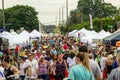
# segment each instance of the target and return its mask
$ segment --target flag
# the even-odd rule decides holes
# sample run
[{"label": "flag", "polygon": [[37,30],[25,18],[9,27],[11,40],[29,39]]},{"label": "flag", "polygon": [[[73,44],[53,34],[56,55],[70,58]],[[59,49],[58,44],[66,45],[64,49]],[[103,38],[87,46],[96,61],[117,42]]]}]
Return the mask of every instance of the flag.
[{"label": "flag", "polygon": [[90,29],[93,29],[93,25],[92,16],[93,15],[89,14],[90,20]]}]

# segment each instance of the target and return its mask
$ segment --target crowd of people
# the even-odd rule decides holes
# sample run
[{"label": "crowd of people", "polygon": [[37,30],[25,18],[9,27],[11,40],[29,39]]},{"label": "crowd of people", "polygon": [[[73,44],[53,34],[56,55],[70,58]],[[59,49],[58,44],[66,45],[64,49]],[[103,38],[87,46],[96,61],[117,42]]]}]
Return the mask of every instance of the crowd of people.
[{"label": "crowd of people", "polygon": [[14,60],[14,57],[8,52],[4,52],[4,53],[0,59],[0,80],[16,80],[14,79],[21,80],[119,80],[120,78],[120,65],[119,67],[120,61],[120,52],[117,51],[117,54],[114,54],[114,51],[107,52],[103,52],[103,50],[101,49],[99,49],[102,45],[95,49],[93,49],[87,45],[81,42],[79,41],[81,40],[72,37],[58,36],[56,37],[45,37],[39,42],[40,41],[35,41],[27,47],[21,49],[20,53],[18,55],[20,56],[19,59]]}]

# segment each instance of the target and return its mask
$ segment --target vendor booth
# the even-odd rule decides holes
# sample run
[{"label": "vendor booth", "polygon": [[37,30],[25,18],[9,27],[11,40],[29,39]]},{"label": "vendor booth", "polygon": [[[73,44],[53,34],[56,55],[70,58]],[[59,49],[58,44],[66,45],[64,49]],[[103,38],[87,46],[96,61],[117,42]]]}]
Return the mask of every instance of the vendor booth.
[{"label": "vendor booth", "polygon": [[116,46],[116,42],[120,40],[120,29],[118,30],[110,35],[110,36],[104,38],[103,41],[104,44],[109,44],[113,46]]},{"label": "vendor booth", "polygon": [[9,46],[9,42],[8,39],[7,39],[0,37],[0,51],[2,51],[7,50]]}]

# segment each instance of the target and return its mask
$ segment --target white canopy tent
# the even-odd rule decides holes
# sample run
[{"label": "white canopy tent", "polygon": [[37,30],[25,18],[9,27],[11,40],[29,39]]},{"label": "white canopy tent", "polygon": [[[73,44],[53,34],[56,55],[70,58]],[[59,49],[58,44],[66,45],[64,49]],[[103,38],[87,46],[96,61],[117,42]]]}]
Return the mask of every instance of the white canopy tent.
[{"label": "white canopy tent", "polygon": [[82,42],[91,44],[93,41],[92,42],[93,38],[98,34],[96,33],[97,34],[93,34],[86,36],[81,37],[81,40]]},{"label": "white canopy tent", "polygon": [[43,34],[34,29],[29,35],[29,37],[34,38],[39,37],[39,39],[42,35],[43,37]]},{"label": "white canopy tent", "polygon": [[11,32],[11,34],[16,36],[24,42],[26,42],[26,40],[15,32]]},{"label": "white canopy tent", "polygon": [[71,31],[68,35],[69,36],[74,36],[72,34],[78,31],[79,30],[75,30]]},{"label": "white canopy tent", "polygon": [[[74,32],[69,36],[75,37],[75,33],[76,33],[80,30],[78,30]],[[77,35],[78,35],[78,34],[77,33]]]},{"label": "white canopy tent", "polygon": [[107,32],[107,35],[111,35],[111,33],[109,32]]},{"label": "white canopy tent", "polygon": [[82,29],[74,33],[73,32],[74,37],[78,37],[78,35],[79,33],[81,37],[85,35],[84,33],[87,31],[85,28],[82,28]]},{"label": "white canopy tent", "polygon": [[23,42],[21,45],[22,47],[25,46],[27,41],[25,40],[27,39],[25,39],[19,35],[15,32],[14,31],[10,33],[14,36],[15,36]]},{"label": "white canopy tent", "polygon": [[101,40],[106,37],[112,34],[103,30],[101,30],[98,34],[93,37],[93,39],[101,39]]},{"label": "white canopy tent", "polygon": [[90,44],[92,43],[92,39],[89,37],[84,37],[86,36],[82,37],[81,38],[81,42],[87,43]]},{"label": "white canopy tent", "polygon": [[102,30],[98,33],[93,31],[89,31],[85,32],[85,36],[81,37],[81,41],[86,43],[89,42],[87,43],[92,43],[94,39],[95,40],[101,40],[106,37],[112,34],[103,30]]},{"label": "white canopy tent", "polygon": [[[104,38],[112,34],[109,32],[105,32],[107,31],[102,30],[98,33],[93,30],[92,31],[88,30],[87,30],[84,28],[82,28],[82,29],[72,34],[74,37],[79,38],[80,38],[81,42],[86,43],[89,45],[96,44],[97,44],[96,41],[102,41],[103,39]],[[81,36],[78,35],[79,33],[80,35]]]},{"label": "white canopy tent", "polygon": [[25,39],[27,42],[29,40],[29,36],[30,32],[29,34],[25,29],[24,31],[22,31],[19,35]]},{"label": "white canopy tent", "polygon": [[15,48],[18,43],[19,45],[24,43],[19,39],[19,38],[14,35],[13,35],[8,32],[5,31],[1,33],[0,36],[1,37],[5,38],[9,40],[9,48]]},{"label": "white canopy tent", "polygon": [[93,35],[97,35],[98,33],[94,31],[89,31],[88,29],[85,33],[84,31],[84,35],[88,37],[88,36],[92,37]]},{"label": "white canopy tent", "polygon": [[98,33],[93,30],[92,31],[88,30],[84,29],[86,28],[82,28],[82,29],[78,31],[73,34],[75,36],[73,37],[78,37],[78,34],[80,34],[80,37],[88,36],[95,35]]}]

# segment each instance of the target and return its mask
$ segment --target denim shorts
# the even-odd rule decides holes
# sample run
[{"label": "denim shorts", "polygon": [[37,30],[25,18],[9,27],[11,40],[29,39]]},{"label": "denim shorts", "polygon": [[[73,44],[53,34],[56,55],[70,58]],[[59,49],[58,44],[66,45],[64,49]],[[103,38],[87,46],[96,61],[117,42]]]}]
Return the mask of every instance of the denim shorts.
[{"label": "denim shorts", "polygon": [[49,79],[49,78],[48,74],[44,75],[38,75],[38,79],[50,80]]}]

